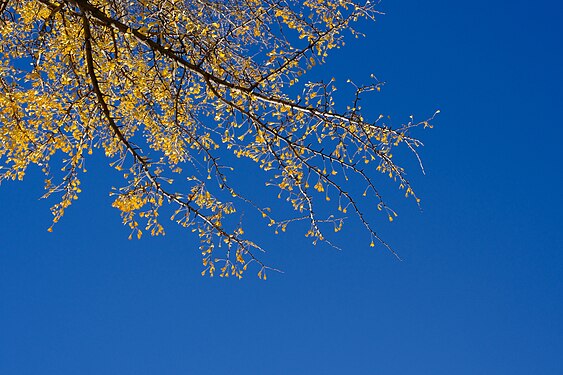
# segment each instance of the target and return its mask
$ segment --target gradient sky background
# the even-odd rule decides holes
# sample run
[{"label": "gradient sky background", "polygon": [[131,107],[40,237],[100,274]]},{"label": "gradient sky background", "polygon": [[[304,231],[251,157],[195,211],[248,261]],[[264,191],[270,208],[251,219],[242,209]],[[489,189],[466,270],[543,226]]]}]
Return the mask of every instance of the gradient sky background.
[{"label": "gradient sky background", "polygon": [[440,109],[435,129],[420,134],[427,145],[422,151],[427,176],[412,168],[412,180],[423,201],[424,213],[394,191],[389,196],[400,215],[391,225],[384,218],[376,223],[382,235],[403,255],[401,263],[380,248],[371,249],[361,227],[348,225],[338,241],[346,250],[339,252],[326,246],[314,247],[301,234],[259,237],[269,250],[268,261],[286,270],[284,275],[272,274],[265,283],[250,274],[243,280],[200,277],[200,258],[193,238],[170,224],[165,238],[130,241],[116,210],[109,206],[107,169],[94,163],[83,180],[84,193],[52,234],[47,232],[52,201],[37,201],[43,192],[38,173],[31,173],[27,182],[2,184],[0,193],[0,375],[55,374],[346,374],[563,374],[563,209],[562,168],[563,40],[562,3],[558,1],[383,1],[382,8],[387,14],[366,30],[368,37],[351,43],[333,55],[323,75],[364,80],[372,72],[389,84],[369,102],[368,112],[390,114],[397,123],[412,113],[421,119]]}]

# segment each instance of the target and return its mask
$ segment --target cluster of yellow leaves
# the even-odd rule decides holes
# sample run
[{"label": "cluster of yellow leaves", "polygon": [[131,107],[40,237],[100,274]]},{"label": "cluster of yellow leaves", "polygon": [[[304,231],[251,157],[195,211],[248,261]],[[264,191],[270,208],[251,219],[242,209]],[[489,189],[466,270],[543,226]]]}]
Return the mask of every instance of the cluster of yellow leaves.
[{"label": "cluster of yellow leaves", "polygon": [[[46,175],[46,195],[61,194],[61,200],[52,207],[55,224],[81,191],[79,174],[85,172],[85,159],[96,149],[102,149],[112,167],[124,173],[125,184],[111,193],[116,196],[113,204],[137,238],[145,231],[157,236],[165,232],[158,220],[160,207],[166,202],[176,207],[173,219],[199,234],[205,273],[240,277],[252,262],[259,266],[258,276],[265,279],[268,268],[255,255],[262,248],[244,237],[242,227],[227,219],[235,212],[235,203],[251,205],[274,227],[284,232],[288,224],[305,219],[311,226],[306,235],[322,241],[326,239],[320,225],[329,224],[338,232],[344,219],[338,217],[318,218],[315,193],[322,193],[328,202],[331,193],[338,197],[338,212],[351,208],[374,239],[380,239],[365,219],[356,198],[345,187],[352,174],[373,193],[380,209],[394,213],[382,200],[369,173],[360,164],[378,163],[376,169],[396,180],[408,195],[415,195],[402,170],[392,161],[391,148],[404,143],[413,151],[421,144],[409,135],[409,129],[419,125],[412,122],[395,131],[379,121],[366,122],[357,104],[360,93],[380,88],[379,84],[358,88],[355,103],[339,114],[334,102],[334,79],[327,83],[304,82],[302,94],[291,100],[285,91],[290,87],[299,85],[303,75],[316,64],[322,63],[331,49],[343,46],[342,34],[360,17],[373,18],[377,12],[373,4],[339,0],[316,0],[272,2],[260,0],[196,1],[142,0],[122,1],[96,0],[8,0],[1,3],[0,28],[0,180],[23,179],[29,165],[39,165]],[[233,169],[219,163],[222,150],[231,150],[236,156],[257,162],[268,181],[300,216],[287,220],[278,220],[266,209],[241,195],[226,173]],[[222,245],[222,254],[214,255]]]}]

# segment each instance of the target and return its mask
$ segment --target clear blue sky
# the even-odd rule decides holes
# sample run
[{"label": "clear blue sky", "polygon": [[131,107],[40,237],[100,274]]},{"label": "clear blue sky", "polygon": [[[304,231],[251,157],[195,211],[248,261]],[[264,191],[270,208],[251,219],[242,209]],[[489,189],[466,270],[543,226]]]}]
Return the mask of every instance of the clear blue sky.
[{"label": "clear blue sky", "polygon": [[428,175],[413,171],[412,178],[423,201],[424,213],[396,193],[390,197],[401,214],[394,223],[378,222],[381,233],[403,255],[400,263],[386,252],[369,248],[361,228],[348,226],[339,241],[346,249],[340,252],[327,247],[313,247],[303,236],[262,237],[269,250],[268,259],[286,271],[284,275],[271,274],[265,283],[249,275],[242,281],[203,278],[199,275],[200,261],[193,238],[169,225],[167,238],[130,241],[116,211],[109,206],[105,169],[93,163],[84,181],[84,194],[51,235],[49,202],[37,200],[43,194],[37,173],[24,183],[6,183],[0,189],[0,375],[54,374],[349,374],[563,374],[563,303],[562,166],[563,40],[562,3],[558,1],[383,1],[382,8],[388,13],[367,30],[368,38],[350,42],[344,50],[337,51],[326,67],[326,77],[363,79],[373,73],[389,84],[369,102],[369,111],[389,113],[397,123],[412,113],[422,118],[439,108],[442,112],[434,129],[421,135],[427,145],[422,152]]}]

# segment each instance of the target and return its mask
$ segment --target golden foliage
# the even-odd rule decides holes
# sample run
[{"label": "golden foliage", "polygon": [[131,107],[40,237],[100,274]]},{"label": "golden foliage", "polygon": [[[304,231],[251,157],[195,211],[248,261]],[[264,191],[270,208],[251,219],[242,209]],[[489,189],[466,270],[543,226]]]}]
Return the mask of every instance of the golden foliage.
[{"label": "golden foliage", "polygon": [[[200,235],[205,273],[240,277],[251,262],[259,265],[258,277],[265,278],[268,269],[255,255],[262,248],[246,238],[240,224],[230,230],[226,218],[234,212],[237,202],[251,204],[278,231],[297,221],[309,221],[308,237],[328,242],[320,226],[329,224],[338,232],[342,227],[343,217],[318,218],[315,209],[318,192],[329,202],[330,195],[338,197],[338,212],[353,211],[371,236],[390,249],[367,222],[355,197],[345,188],[351,174],[361,180],[391,221],[395,213],[384,203],[372,180],[376,170],[398,181],[407,195],[415,195],[401,168],[392,160],[391,149],[403,143],[412,151],[422,143],[408,134],[411,127],[430,126],[428,121],[410,122],[396,129],[383,125],[381,117],[371,122],[363,118],[358,103],[362,93],[380,89],[380,82],[356,88],[355,98],[346,111],[337,112],[334,101],[335,82],[299,84],[307,70],[323,62],[331,49],[343,46],[342,32],[356,33],[351,24],[360,18],[372,19],[378,12],[372,3],[341,0],[272,1],[268,0],[208,0],[186,1],[154,0],[0,0],[0,180],[23,178],[29,165],[40,165],[46,175],[46,197],[58,192],[62,199],[52,207],[55,224],[80,192],[79,172],[85,172],[84,161],[96,147],[102,149],[113,167],[124,172],[126,185],[116,190],[113,206],[121,211],[124,222],[139,239],[144,230],[154,235],[165,233],[157,217],[164,202],[175,207],[174,220]],[[279,221],[269,210],[242,196],[236,188],[237,174],[232,185],[226,173],[229,169],[219,163],[218,153],[225,150],[258,163],[270,185],[275,185],[297,213],[297,217]],[[169,190],[171,177],[177,173],[187,179],[189,185],[182,193]],[[61,167],[65,175],[55,184],[52,166]],[[221,201],[213,191],[227,192],[233,201]],[[292,85],[302,87],[301,95],[290,96]],[[55,155],[64,155],[62,165],[54,165]],[[223,242],[223,252],[216,251]]]}]

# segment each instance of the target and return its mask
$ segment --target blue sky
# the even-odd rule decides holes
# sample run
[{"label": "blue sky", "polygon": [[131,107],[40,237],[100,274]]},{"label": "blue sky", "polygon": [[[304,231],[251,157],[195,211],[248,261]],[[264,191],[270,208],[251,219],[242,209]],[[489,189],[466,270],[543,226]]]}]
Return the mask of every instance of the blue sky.
[{"label": "blue sky", "polygon": [[348,78],[363,80],[373,73],[388,84],[363,106],[374,114],[387,113],[398,123],[412,114],[420,118],[441,110],[434,129],[420,134],[427,146],[422,150],[427,176],[413,169],[410,176],[423,202],[423,213],[397,192],[388,193],[400,216],[392,223],[376,222],[381,233],[405,259],[401,263],[381,249],[369,248],[361,227],[348,225],[338,240],[344,251],[311,245],[301,234],[276,236],[258,234],[269,249],[268,258],[286,272],[271,275],[265,283],[249,275],[243,281],[201,278],[199,257],[193,237],[169,224],[167,237],[130,241],[117,212],[110,207],[107,194],[111,181],[101,163],[93,163],[83,182],[84,192],[53,233],[46,233],[50,222],[49,202],[37,200],[43,193],[37,172],[24,182],[2,184],[0,194],[0,374],[237,374],[340,373],[420,374],[563,374],[563,236],[561,231],[563,134],[560,111],[563,100],[563,5],[555,1],[473,1],[383,1],[384,16],[374,25],[362,28],[369,37],[352,41],[334,54],[322,73],[342,81]]}]

